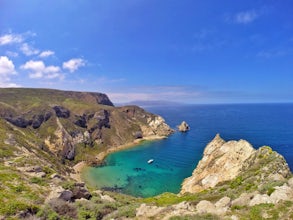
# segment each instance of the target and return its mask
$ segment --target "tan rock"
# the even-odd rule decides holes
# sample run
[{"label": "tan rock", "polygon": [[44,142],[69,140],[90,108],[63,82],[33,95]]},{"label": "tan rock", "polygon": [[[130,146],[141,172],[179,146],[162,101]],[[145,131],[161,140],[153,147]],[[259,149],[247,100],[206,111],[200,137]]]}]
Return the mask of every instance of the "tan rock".
[{"label": "tan rock", "polygon": [[154,218],[152,217],[156,216],[164,210],[164,208],[162,207],[153,206],[149,206],[145,204],[141,204],[141,205],[138,209],[137,207],[136,217],[139,217],[141,219]]},{"label": "tan rock", "polygon": [[212,213],[214,213],[216,208],[214,204],[209,201],[205,200],[200,201],[197,205],[196,208],[196,209],[199,214]]},{"label": "tan rock", "polygon": [[111,197],[107,195],[101,195],[101,199],[108,202],[116,202],[114,201],[116,200]]},{"label": "tan rock", "polygon": [[191,177],[185,179],[182,185],[181,194],[188,193],[186,192],[193,193],[198,192],[211,187],[215,187],[218,183],[226,181],[231,180],[237,176],[241,171],[243,167],[243,162],[252,155],[255,151],[251,144],[244,140],[225,142],[218,133],[215,138],[205,147],[203,158],[199,162]]},{"label": "tan rock", "polygon": [[231,205],[231,199],[228,197],[226,196],[224,197],[215,203],[216,208],[223,208],[230,207]]},{"label": "tan rock", "polygon": [[190,130],[190,126],[184,121],[178,126],[178,130],[182,132],[186,132],[186,131]]},{"label": "tan rock", "polygon": [[293,187],[293,177],[288,180],[288,184],[292,189]]},{"label": "tan rock", "polygon": [[273,203],[270,197],[266,194],[256,194],[250,202],[249,201],[249,206],[252,206],[265,203]]},{"label": "tan rock", "polygon": [[274,203],[276,203],[280,201],[280,200],[287,201],[293,201],[293,189],[286,184],[285,184],[281,186],[277,186],[273,188],[275,188],[275,190],[270,196],[271,201]]},{"label": "tan rock", "polygon": [[254,193],[242,193],[239,198],[236,199],[232,201],[232,205],[239,206],[245,206],[249,204],[249,203],[253,198],[256,194],[256,192],[252,192]]}]

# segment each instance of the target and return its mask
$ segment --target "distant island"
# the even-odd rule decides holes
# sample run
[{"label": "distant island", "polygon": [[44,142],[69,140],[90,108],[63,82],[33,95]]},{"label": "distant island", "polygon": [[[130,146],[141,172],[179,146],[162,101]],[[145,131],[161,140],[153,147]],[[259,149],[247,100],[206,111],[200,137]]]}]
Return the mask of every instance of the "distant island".
[{"label": "distant island", "polygon": [[135,105],[143,107],[150,106],[171,106],[186,105],[186,103],[178,102],[169,101],[163,100],[135,100],[137,101],[133,101],[124,103],[118,103],[115,105],[120,106],[131,105]]}]

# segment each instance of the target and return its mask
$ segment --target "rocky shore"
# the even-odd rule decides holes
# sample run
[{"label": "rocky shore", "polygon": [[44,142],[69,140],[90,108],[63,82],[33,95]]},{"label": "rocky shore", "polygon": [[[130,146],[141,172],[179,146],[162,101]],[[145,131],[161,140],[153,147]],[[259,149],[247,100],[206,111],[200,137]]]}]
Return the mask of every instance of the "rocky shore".
[{"label": "rocky shore", "polygon": [[159,202],[168,200],[183,201],[179,203],[166,206],[159,206],[152,204],[143,204],[137,209],[136,216],[148,219],[167,219],[177,216],[178,219],[200,219],[209,216],[209,219],[230,219],[234,220],[243,219],[292,219],[293,215],[293,177],[288,165],[283,156],[274,151],[269,146],[264,146],[258,149],[254,149],[250,143],[245,140],[233,141],[224,141],[218,133],[213,140],[207,145],[204,151],[203,157],[199,162],[191,177],[185,179],[182,184],[182,188],[180,194],[176,196],[169,195],[159,196],[153,201]]},{"label": "rocky shore", "polygon": [[20,89],[0,89],[0,175],[1,179],[0,188],[0,219],[162,219],[279,219],[293,219],[293,181],[292,174],[283,156],[266,146],[255,149],[247,140],[231,141],[225,141],[218,135],[206,146],[203,156],[191,176],[183,181],[180,194],[164,193],[155,197],[145,198],[136,198],[114,192],[100,191],[89,189],[81,182],[80,174],[86,165],[101,162],[107,154],[136,145],[143,140],[149,140],[166,137],[174,131],[167,125],[162,117],[147,112],[136,106],[115,107],[105,94],[72,92],[40,89]]}]

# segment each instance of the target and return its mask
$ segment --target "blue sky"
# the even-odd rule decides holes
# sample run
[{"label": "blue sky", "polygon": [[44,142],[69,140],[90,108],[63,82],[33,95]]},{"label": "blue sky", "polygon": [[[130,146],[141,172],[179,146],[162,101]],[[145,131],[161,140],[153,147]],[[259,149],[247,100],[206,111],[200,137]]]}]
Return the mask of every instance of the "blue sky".
[{"label": "blue sky", "polygon": [[271,102],[293,102],[293,2],[289,0],[278,1],[274,0],[224,0],[220,1],[202,0],[48,0],[0,0],[0,87],[30,87],[85,91],[93,91],[107,93],[114,103],[138,100],[164,100],[191,103],[238,103]]}]

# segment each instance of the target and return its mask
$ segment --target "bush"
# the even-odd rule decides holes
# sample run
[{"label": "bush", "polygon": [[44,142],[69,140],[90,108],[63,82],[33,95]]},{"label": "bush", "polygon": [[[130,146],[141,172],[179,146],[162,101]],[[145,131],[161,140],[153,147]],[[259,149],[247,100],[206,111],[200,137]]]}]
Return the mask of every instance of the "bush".
[{"label": "bush", "polygon": [[46,181],[42,178],[36,177],[32,177],[30,180],[31,183],[36,184],[42,186],[43,186],[47,185]]}]

